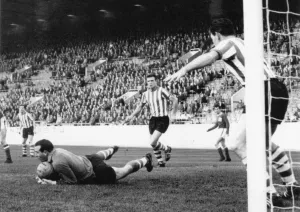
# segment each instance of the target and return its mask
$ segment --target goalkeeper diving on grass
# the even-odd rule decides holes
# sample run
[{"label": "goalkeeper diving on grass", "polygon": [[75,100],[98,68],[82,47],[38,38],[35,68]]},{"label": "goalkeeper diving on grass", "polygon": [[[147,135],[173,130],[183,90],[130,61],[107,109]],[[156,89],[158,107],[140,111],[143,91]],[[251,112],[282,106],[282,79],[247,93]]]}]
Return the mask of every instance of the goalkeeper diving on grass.
[{"label": "goalkeeper diving on grass", "polygon": [[43,139],[35,143],[35,150],[38,157],[42,163],[38,165],[36,179],[39,184],[49,184],[53,185],[60,184],[112,184],[139,170],[143,167],[146,167],[147,171],[151,172],[153,168],[152,159],[152,155],[149,153],[139,159],[130,161],[122,167],[113,167],[105,163],[105,160],[109,160],[118,150],[117,146],[112,147],[93,154],[82,156],[78,156],[67,150],[60,148],[54,148],[54,145],[49,140]]}]

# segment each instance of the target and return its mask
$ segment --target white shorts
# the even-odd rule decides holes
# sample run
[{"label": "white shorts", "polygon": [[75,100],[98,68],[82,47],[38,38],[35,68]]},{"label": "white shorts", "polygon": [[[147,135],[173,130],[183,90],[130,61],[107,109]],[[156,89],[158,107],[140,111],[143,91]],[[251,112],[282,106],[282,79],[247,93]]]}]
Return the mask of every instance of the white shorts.
[{"label": "white shorts", "polygon": [[226,133],[227,129],[225,128],[218,128],[219,134],[220,132],[220,137],[224,139],[226,139],[227,135]]}]

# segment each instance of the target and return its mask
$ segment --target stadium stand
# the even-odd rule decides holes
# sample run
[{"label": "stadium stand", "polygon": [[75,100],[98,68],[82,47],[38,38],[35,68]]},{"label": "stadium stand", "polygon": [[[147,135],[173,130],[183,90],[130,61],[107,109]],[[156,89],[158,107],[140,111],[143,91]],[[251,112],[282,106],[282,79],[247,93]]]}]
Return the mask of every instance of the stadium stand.
[{"label": "stadium stand", "polygon": [[[238,82],[223,69],[222,63],[217,63],[210,67],[194,71],[183,77],[179,83],[165,84],[162,80],[167,76],[175,72],[183,65],[179,58],[189,52],[190,49],[198,48],[202,53],[210,47],[207,29],[203,27],[189,32],[182,31],[178,32],[173,31],[161,33],[156,32],[145,36],[140,35],[108,40],[101,40],[90,37],[69,37],[68,43],[64,40],[54,40],[43,43],[44,48],[41,48],[42,39],[29,47],[24,47],[22,52],[6,52],[1,55],[0,60],[1,78],[0,82],[1,108],[5,110],[11,126],[17,126],[18,105],[25,103],[32,97],[44,94],[44,100],[29,108],[36,121],[44,125],[54,125],[69,124],[78,125],[121,124],[127,115],[131,114],[139,100],[139,95],[127,104],[120,98],[130,89],[137,89],[141,92],[146,89],[145,76],[151,72],[159,76],[159,84],[178,97],[179,101],[179,109],[176,119],[176,124],[189,123],[212,123],[215,119],[213,104],[220,104],[221,108],[227,113],[230,121],[235,121],[245,106],[240,101],[235,108],[231,108],[231,96],[241,88]],[[299,81],[293,78],[285,79],[291,72],[291,76],[299,77],[300,67],[300,57],[293,56],[290,62],[284,58],[274,57],[272,62],[273,70],[282,77],[286,84],[291,85],[291,97],[299,97]],[[285,54],[289,52],[288,42],[285,37],[273,33],[270,41],[272,50],[278,53]],[[300,121],[300,102],[291,100],[286,121]],[[147,124],[150,110],[146,107],[140,115],[129,124],[136,125],[142,125]],[[295,55],[300,55],[300,39],[294,35],[291,48]],[[274,30],[280,32],[286,30],[285,21],[279,20],[270,24]],[[87,75],[86,69],[89,65],[102,58],[106,58],[106,62],[93,68]],[[300,22],[295,20],[290,27],[293,32],[300,31]]]}]

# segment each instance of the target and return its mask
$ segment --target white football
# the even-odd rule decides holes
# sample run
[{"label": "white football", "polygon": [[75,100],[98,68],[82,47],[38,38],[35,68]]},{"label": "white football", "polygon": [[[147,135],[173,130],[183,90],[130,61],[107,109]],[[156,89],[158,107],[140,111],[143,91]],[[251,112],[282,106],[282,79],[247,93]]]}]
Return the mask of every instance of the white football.
[{"label": "white football", "polygon": [[44,162],[40,163],[37,167],[37,173],[38,177],[40,177],[42,179],[47,177],[51,175],[50,174],[53,172],[53,168],[52,164],[51,164],[48,162]]}]

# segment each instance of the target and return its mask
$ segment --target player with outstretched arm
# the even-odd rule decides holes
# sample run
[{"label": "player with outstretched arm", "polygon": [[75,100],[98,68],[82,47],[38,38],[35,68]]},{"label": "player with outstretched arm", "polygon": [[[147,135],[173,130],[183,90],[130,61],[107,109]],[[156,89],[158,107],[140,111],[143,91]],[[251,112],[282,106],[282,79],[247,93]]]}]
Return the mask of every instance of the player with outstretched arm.
[{"label": "player with outstretched arm", "polygon": [[[183,67],[176,73],[166,78],[165,80],[170,82],[179,80],[183,76],[190,71],[210,65],[217,60],[223,60],[228,71],[238,79],[241,84],[245,86],[245,82],[244,49],[244,45],[243,40],[235,36],[234,26],[230,20],[223,18],[213,20],[209,32],[214,45],[214,47],[208,52],[201,55]],[[276,77],[266,62],[264,62],[264,73],[265,79],[270,79],[270,92],[273,97],[272,101],[268,98],[268,80],[265,81],[265,108],[266,120],[265,118],[266,129],[269,128],[269,123],[268,110],[271,110],[271,134],[270,136],[268,130],[266,130],[266,145],[268,150],[269,142],[268,143],[269,137],[273,135],[278,125],[283,121],[288,105],[288,92],[286,86],[278,79]],[[282,198],[288,199],[292,199],[293,196],[300,197],[300,190],[299,185],[295,178],[288,156],[279,146],[272,142],[271,143],[271,154],[269,157],[271,158],[273,167],[279,174],[283,183],[286,187],[286,190],[281,197],[276,191],[275,187],[269,183],[269,179],[267,179],[268,190],[267,194],[269,206],[270,195],[272,197],[274,206],[282,206]],[[234,150],[242,160],[245,165],[247,163],[246,146],[246,127],[245,123],[242,123],[238,130],[238,134]],[[269,108],[270,100],[271,102],[271,108]]]}]

